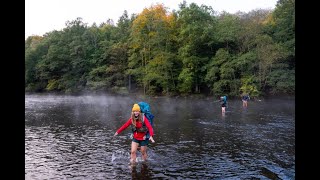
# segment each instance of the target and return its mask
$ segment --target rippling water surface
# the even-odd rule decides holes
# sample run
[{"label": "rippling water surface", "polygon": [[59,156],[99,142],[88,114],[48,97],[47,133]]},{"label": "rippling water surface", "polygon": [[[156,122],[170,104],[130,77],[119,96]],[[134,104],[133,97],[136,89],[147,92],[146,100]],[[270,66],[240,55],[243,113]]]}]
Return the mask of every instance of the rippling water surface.
[{"label": "rippling water surface", "polygon": [[[25,104],[25,179],[295,179],[295,104],[294,99],[270,99],[258,101],[250,101],[247,109],[243,108],[240,100],[229,100],[229,104],[226,114],[222,116],[220,106],[211,98],[200,99],[186,98],[134,98],[115,96],[71,96],[49,95],[26,95]],[[134,167],[128,166],[131,142],[129,138],[130,132],[129,128],[113,139],[113,134],[129,118],[132,104],[142,100],[149,102],[154,114],[155,143],[149,145],[148,150],[149,161],[140,163]]]}]

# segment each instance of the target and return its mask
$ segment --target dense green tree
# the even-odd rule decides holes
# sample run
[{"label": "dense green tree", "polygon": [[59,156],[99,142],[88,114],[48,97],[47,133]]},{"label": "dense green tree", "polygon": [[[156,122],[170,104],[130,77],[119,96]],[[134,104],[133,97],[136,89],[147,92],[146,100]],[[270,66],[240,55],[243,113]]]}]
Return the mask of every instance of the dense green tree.
[{"label": "dense green tree", "polygon": [[180,47],[178,51],[178,57],[181,61],[183,65],[181,73],[179,75],[179,91],[182,93],[201,93],[200,87],[204,82],[205,71],[206,72],[205,66],[209,61],[208,54],[212,53],[212,49],[210,43],[212,43],[212,34],[215,26],[214,15],[213,17],[214,12],[211,7],[203,5],[199,7],[197,4],[193,3],[189,6],[183,5],[181,11],[178,11],[178,21],[179,27],[178,42]]},{"label": "dense green tree", "polygon": [[228,50],[224,49],[220,49],[215,53],[217,54],[213,57],[208,65],[208,71],[205,78],[206,81],[209,85],[213,94],[219,95],[223,95],[227,94],[230,95],[235,96],[237,92],[239,84],[239,80],[236,79],[235,74],[235,68],[233,68],[233,57],[229,52]]},{"label": "dense green tree", "polygon": [[27,38],[25,45],[25,87],[27,91],[40,91],[46,86],[46,82],[41,81],[38,76],[37,69],[36,70],[37,65],[41,60],[47,54],[48,50],[48,49],[44,42],[43,37],[37,36],[31,36]]},{"label": "dense green tree", "polygon": [[218,42],[224,45],[221,47],[228,49],[228,50],[232,50],[234,45],[236,45],[237,39],[241,30],[239,17],[235,15],[225,12],[224,12],[218,16],[218,20],[217,22],[215,36]]}]

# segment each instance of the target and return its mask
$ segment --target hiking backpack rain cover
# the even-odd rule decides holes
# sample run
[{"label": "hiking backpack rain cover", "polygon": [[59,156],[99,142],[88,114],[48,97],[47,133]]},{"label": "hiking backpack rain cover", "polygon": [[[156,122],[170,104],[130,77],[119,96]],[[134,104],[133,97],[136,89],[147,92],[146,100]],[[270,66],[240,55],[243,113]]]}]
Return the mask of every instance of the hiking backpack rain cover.
[{"label": "hiking backpack rain cover", "polygon": [[[150,125],[151,123],[152,128],[154,127],[153,124],[154,115],[151,113],[151,109],[149,104],[145,102],[139,102],[138,104],[140,107],[141,112],[146,116],[149,121]],[[146,138],[149,138],[150,137],[149,130],[146,135]],[[144,122],[143,125],[144,126],[145,126]]]}]

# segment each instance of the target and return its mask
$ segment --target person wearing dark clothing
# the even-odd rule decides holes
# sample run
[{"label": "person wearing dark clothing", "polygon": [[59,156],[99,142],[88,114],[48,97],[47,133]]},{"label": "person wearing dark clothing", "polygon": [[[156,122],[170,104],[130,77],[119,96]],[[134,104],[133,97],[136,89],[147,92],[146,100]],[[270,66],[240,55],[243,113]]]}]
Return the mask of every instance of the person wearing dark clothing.
[{"label": "person wearing dark clothing", "polygon": [[250,98],[248,94],[246,94],[242,95],[242,97],[243,107],[247,107],[248,105],[248,100],[250,100]]},{"label": "person wearing dark clothing", "polygon": [[222,114],[226,113],[225,112],[225,108],[227,107],[227,97],[225,96],[221,96],[220,98],[220,102],[222,110]]}]

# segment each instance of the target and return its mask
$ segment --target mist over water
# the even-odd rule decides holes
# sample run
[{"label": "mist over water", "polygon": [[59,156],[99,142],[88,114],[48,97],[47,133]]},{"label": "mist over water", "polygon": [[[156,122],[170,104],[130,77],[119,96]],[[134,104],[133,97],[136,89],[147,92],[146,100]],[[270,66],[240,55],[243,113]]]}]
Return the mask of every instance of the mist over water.
[{"label": "mist over water", "polygon": [[[222,116],[220,104],[213,101],[217,99],[209,98],[198,99],[194,98],[151,98],[101,95],[73,96],[49,95],[26,95],[25,104],[25,179],[295,179],[295,99],[268,99],[260,101],[249,101],[248,108],[243,108],[241,99],[228,100],[228,106],[226,114]],[[148,102],[155,117],[154,122],[155,139],[156,143],[149,144],[148,149],[149,160],[131,168],[128,164],[130,155],[131,141],[129,137],[131,130],[130,127],[113,139],[112,136],[119,127],[128,120],[133,104],[142,101]],[[141,157],[140,152],[137,157]]]}]

